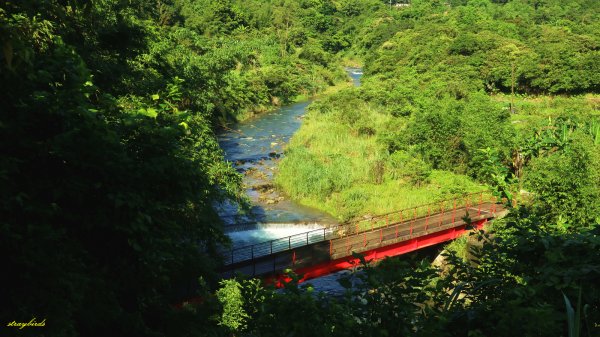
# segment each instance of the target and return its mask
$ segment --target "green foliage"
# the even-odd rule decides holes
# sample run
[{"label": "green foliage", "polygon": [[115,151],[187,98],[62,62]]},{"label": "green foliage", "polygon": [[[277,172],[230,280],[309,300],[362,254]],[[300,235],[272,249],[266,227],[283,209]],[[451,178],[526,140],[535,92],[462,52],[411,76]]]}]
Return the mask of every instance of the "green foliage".
[{"label": "green foliage", "polygon": [[[597,285],[600,277],[598,228],[575,234],[560,234],[546,229],[553,228],[529,208],[520,207],[503,220],[496,220],[489,232],[475,231],[460,239],[461,254],[450,248],[442,255],[444,262],[434,267],[428,261],[409,256],[386,259],[375,265],[359,254],[353,254],[360,262],[352,272],[340,278],[339,282],[346,290],[344,296],[332,297],[316,294],[310,282],[298,284],[300,276],[288,273],[289,281],[278,291],[258,286],[256,282],[241,281],[244,304],[237,307],[252,308],[254,314],[248,318],[248,329],[243,332],[250,335],[307,334],[316,336],[347,335],[383,336],[396,335],[439,336],[511,336],[517,335],[529,336],[576,333],[594,336],[593,327],[600,322],[599,292]],[[471,247],[465,260],[464,246],[467,241],[478,242]],[[569,298],[577,298],[576,309],[572,308]]]},{"label": "green foliage", "polygon": [[[485,243],[477,258],[478,266],[473,271],[473,276],[477,275],[479,288],[466,296],[473,304],[463,308],[481,313],[495,313],[485,322],[474,323],[483,331],[494,329],[496,335],[527,334],[547,329],[547,333],[562,330],[566,332],[567,325],[563,299],[559,291],[574,295],[578,290],[585,289],[581,303],[589,303],[589,310],[588,322],[598,321],[598,312],[595,308],[598,294],[597,287],[593,285],[598,276],[595,253],[588,255],[597,243],[596,229],[591,232],[584,231],[578,234],[564,234],[555,232],[551,223],[541,222],[539,215],[526,208],[520,208],[504,220],[496,222],[494,226],[494,240],[484,239]],[[554,324],[538,325],[550,316],[554,322],[562,322],[559,326]],[[528,321],[523,321],[517,317],[528,312]],[[508,321],[520,323],[516,325],[505,325]]]},{"label": "green foliage", "polygon": [[216,294],[223,307],[221,318],[219,320],[219,324],[223,325],[230,329],[233,332],[243,331],[247,327],[246,322],[250,316],[244,311],[243,305],[244,303],[244,298],[242,297],[241,284],[234,279],[220,281],[220,285],[223,287],[217,291]]},{"label": "green foliage", "polygon": [[[349,33],[364,13],[340,13],[335,2],[301,3],[294,1],[179,0],[154,2],[109,0],[54,2],[24,1],[3,3],[0,9],[0,139],[1,253],[6,256],[5,267],[19,273],[3,273],[3,306],[0,316],[17,321],[29,321],[32,315],[48,318],[47,335],[59,336],[148,335],[210,335],[242,330],[244,317],[232,303],[231,320],[214,320],[219,302],[204,289],[201,294],[206,303],[174,311],[171,305],[196,294],[189,282],[201,276],[210,288],[217,285],[216,267],[221,259],[215,248],[228,242],[212,204],[218,199],[241,199],[241,178],[224,159],[213,132],[216,123],[227,123],[296,99],[300,95],[313,95],[346,78],[334,53],[351,48],[355,38]],[[332,171],[324,191],[349,185],[344,175]],[[250,285],[244,283],[240,290],[246,300]],[[233,304],[239,293],[228,286]],[[243,309],[250,316],[258,311],[250,306]],[[334,160],[345,166],[341,156]]]},{"label": "green foliage", "polygon": [[402,151],[398,151],[391,154],[388,160],[390,168],[389,173],[392,179],[406,179],[413,185],[420,185],[427,182],[431,174],[431,168],[424,162],[415,156]]},{"label": "green foliage", "polygon": [[[358,285],[346,280],[352,295],[341,301],[355,321],[353,329],[357,335],[488,336],[517,336],[566,335],[569,331],[564,299],[582,295],[578,305],[588,304],[587,324],[598,324],[598,283],[597,231],[600,182],[596,125],[598,81],[596,66],[598,43],[597,4],[584,0],[567,3],[555,1],[416,1],[403,8],[383,8],[355,30],[362,32],[348,50],[365,58],[365,74],[361,88],[343,91],[313,104],[303,126],[287,150],[278,179],[279,186],[303,202],[333,212],[344,220],[356,215],[390,211],[419,200],[435,200],[440,196],[469,190],[475,184],[461,173],[492,186],[497,197],[528,202],[495,225],[493,233],[473,233],[484,247],[470,249],[468,262],[452,251],[446,255],[446,267],[439,272],[425,265],[405,269],[399,262],[384,261],[381,269],[365,266]],[[310,23],[315,31],[327,30],[327,23],[316,16]],[[346,173],[344,184],[334,185],[338,171]],[[339,9],[352,17],[358,14],[342,4]],[[298,166],[304,179],[294,180],[293,175]],[[319,10],[316,2],[300,6]],[[317,182],[327,182],[326,188],[318,188]],[[343,154],[348,160],[337,160]]]},{"label": "green foliage", "polygon": [[[316,196],[317,198],[324,199],[333,192],[349,186],[350,183],[347,175],[343,174],[342,168],[346,160],[342,156],[328,157],[329,164],[325,166],[304,149],[300,149],[287,152],[291,159],[281,163],[280,169],[282,172],[278,179],[282,180],[289,180],[291,185],[288,190],[294,197],[299,198],[310,196]],[[287,176],[286,174],[293,171],[293,175]]]},{"label": "green foliage", "polygon": [[[379,49],[369,57],[368,67],[373,73],[402,72],[396,65],[418,68],[420,73],[438,74],[432,78],[445,79],[449,68],[456,70],[461,69],[461,73],[452,75],[460,77],[462,81],[448,84],[456,86],[460,82],[490,91],[537,93],[577,93],[598,90],[598,77],[594,61],[599,57],[596,48],[598,41],[593,37],[598,30],[589,20],[582,24],[574,24],[574,18],[587,15],[580,8],[588,8],[579,1],[579,12],[565,14],[564,5],[553,2],[535,5],[521,1],[512,1],[504,6],[488,3],[483,6],[472,3],[461,4],[453,7],[443,15],[437,14],[440,8],[426,8],[424,4],[416,3],[396,14],[404,20],[391,16],[390,21],[398,21],[396,31],[404,25],[411,28],[402,30],[401,34],[387,34],[384,39],[376,44]],[[549,19],[535,16],[549,11],[560,18]],[[383,33],[387,28],[381,24],[369,34]],[[598,17],[596,12],[591,17]]]},{"label": "green foliage", "polygon": [[467,158],[461,150],[465,145],[462,139],[463,131],[460,127],[460,122],[458,114],[453,107],[446,108],[441,106],[439,109],[434,109],[416,114],[413,124],[408,126],[408,143],[417,145],[417,151],[435,168],[451,170],[454,168],[458,171],[464,171]]},{"label": "green foliage", "polygon": [[[200,115],[178,108],[177,80],[166,89],[165,100],[148,100],[156,103],[138,106],[129,113],[107,98],[98,98],[102,89],[91,84],[90,75],[76,52],[57,38],[47,42],[47,49],[33,53],[30,68],[23,64],[14,72],[2,72],[2,98],[6,108],[1,115],[2,135],[1,188],[2,202],[2,249],[8,269],[28,265],[19,273],[5,273],[3,279],[5,305],[1,316],[26,322],[33,313],[55,323],[48,326],[48,333],[57,336],[80,334],[91,336],[136,331],[161,330],[159,322],[173,314],[166,304],[181,299],[181,286],[200,274],[214,280],[215,244],[227,241],[218,227],[218,218],[211,205],[212,200],[237,196],[240,176],[224,163],[208,121]],[[27,82],[20,81],[21,71],[26,73]]]},{"label": "green foliage", "polygon": [[568,328],[569,337],[575,337],[580,335],[581,327],[581,297],[582,291],[580,287],[578,295],[577,308],[578,309],[574,310],[567,296],[563,292],[563,297],[565,301],[565,306],[567,310],[567,314]]},{"label": "green foliage", "polygon": [[[562,151],[569,146],[575,129],[586,128],[596,143],[595,121],[589,117],[597,114],[597,99],[593,94],[582,97],[527,97],[522,94],[558,93],[573,94],[597,91],[595,68],[584,63],[596,58],[597,28],[588,20],[576,25],[573,18],[585,16],[581,9],[589,5],[583,1],[572,7],[553,1],[537,4],[520,1],[498,2],[455,2],[448,8],[440,2],[419,1],[402,8],[376,12],[361,28],[367,41],[356,40],[350,48],[355,55],[365,55],[365,75],[360,89],[340,92],[331,98],[312,104],[310,118],[296,137],[301,140],[292,143],[289,156],[283,163],[281,186],[288,191],[300,188],[304,181],[290,179],[294,165],[285,165],[288,160],[300,164],[295,153],[311,153],[310,165],[317,172],[327,169],[355,172],[371,179],[351,178],[353,188],[306,189],[303,194],[289,193],[312,205],[324,207],[330,211],[337,208],[356,210],[359,203],[369,203],[372,197],[356,198],[365,188],[354,189],[359,183],[381,192],[380,186],[395,189],[400,187],[390,181],[406,182],[418,187],[427,187],[431,169],[467,175],[494,188],[497,196],[509,200],[522,198],[514,191],[528,193],[545,208],[550,195],[554,205],[551,213],[565,221],[572,216],[583,198],[591,214],[584,219],[582,210],[574,221],[588,223],[597,218],[595,173],[590,173],[559,188],[548,187],[549,177],[530,179],[540,172],[540,156]],[[364,166],[350,160],[343,166],[331,166],[323,153],[345,154],[352,159],[357,154],[363,158]],[[556,177],[573,175],[573,169],[559,162],[545,168],[550,171],[557,169]],[[378,146],[365,153],[358,144],[371,144],[374,137]],[[334,207],[315,202],[312,191],[318,191],[318,199],[338,205]],[[552,117],[547,128],[538,128],[545,117]],[[321,135],[325,129],[332,135]],[[573,163],[583,158],[572,158]],[[536,196],[538,190],[545,193]]]},{"label": "green foliage", "polygon": [[600,145],[600,121],[596,119],[593,120],[589,122],[589,132],[592,137],[593,140],[595,145]]},{"label": "green foliage", "polygon": [[513,196],[511,191],[511,186],[514,182],[514,178],[509,171],[500,161],[496,150],[489,148],[479,150],[479,155],[475,157],[479,164],[478,166],[479,172],[476,172],[478,176],[493,188],[493,194],[500,200],[506,197],[508,204],[512,204]]},{"label": "green foliage", "polygon": [[538,207],[543,210],[550,221],[555,222],[563,229],[569,231],[576,231],[590,226],[597,221],[600,213],[598,204],[600,190],[598,169],[600,162],[599,149],[590,138],[581,131],[577,131],[571,135],[572,141],[565,149],[532,159],[529,170],[525,174],[524,178],[525,184],[535,195]]},{"label": "green foliage", "polygon": [[365,92],[361,88],[344,90],[312,104],[302,127],[292,140],[280,165],[276,180],[277,184],[292,197],[311,206],[323,209],[345,220],[368,213],[382,213],[448,198],[459,193],[482,190],[480,186],[466,177],[452,173],[432,170],[432,165],[422,158],[417,146],[407,146],[396,136],[404,134],[406,121],[380,110],[379,104],[369,102],[372,92]]},{"label": "green foliage", "polygon": [[[191,336],[236,334],[324,336],[457,335],[532,336],[576,333],[575,322],[583,322],[580,332],[599,323],[598,235],[596,223],[600,222],[600,154],[597,116],[600,76],[597,5],[593,0],[557,1],[411,1],[410,6],[389,8],[385,1],[258,0],[92,1],[42,2],[28,0],[2,3],[0,15],[0,252],[4,258],[1,317],[26,322],[33,316],[47,318],[47,336],[165,335]],[[277,181],[292,197],[333,212],[342,219],[404,208],[481,188],[463,173],[493,186],[499,196],[509,197],[513,174],[532,195],[532,207],[520,208],[496,226],[494,236],[479,236],[484,248],[470,252],[476,261],[465,262],[451,252],[447,257],[450,268],[441,272],[421,262],[386,260],[376,269],[363,260],[363,271],[342,282],[355,284],[341,300],[315,295],[310,285],[299,287],[297,275],[280,293],[264,288],[256,280],[224,281],[214,296],[210,289],[217,284],[218,244],[228,243],[212,205],[215,200],[241,198],[241,178],[224,160],[212,130],[215,123],[226,123],[320,91],[346,78],[337,63],[344,57],[366,60],[363,88],[344,90],[313,105],[303,127],[286,152]],[[203,303],[173,310],[172,304],[197,293]],[[587,94],[577,97],[523,97],[536,94]],[[197,292],[190,290],[190,279],[206,280]],[[575,296],[578,309],[565,316]]]}]

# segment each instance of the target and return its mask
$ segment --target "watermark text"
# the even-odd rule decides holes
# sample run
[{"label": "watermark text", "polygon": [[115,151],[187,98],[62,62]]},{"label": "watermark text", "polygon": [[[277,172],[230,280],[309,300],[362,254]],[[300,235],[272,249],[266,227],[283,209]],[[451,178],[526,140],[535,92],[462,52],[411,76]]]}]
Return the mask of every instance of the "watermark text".
[{"label": "watermark text", "polygon": [[26,327],[45,327],[46,321],[45,317],[42,321],[38,322],[35,317],[28,322],[19,322],[13,321],[8,323],[7,326],[10,327],[15,327],[21,329],[25,328]]}]

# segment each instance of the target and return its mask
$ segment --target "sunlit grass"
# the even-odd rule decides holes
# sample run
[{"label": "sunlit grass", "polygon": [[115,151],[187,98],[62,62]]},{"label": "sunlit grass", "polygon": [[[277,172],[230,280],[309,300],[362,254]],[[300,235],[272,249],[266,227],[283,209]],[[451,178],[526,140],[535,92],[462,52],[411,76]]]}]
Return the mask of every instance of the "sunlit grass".
[{"label": "sunlit grass", "polygon": [[[340,112],[330,113],[312,112],[308,114],[303,125],[292,139],[287,149],[285,158],[281,161],[276,182],[289,196],[303,204],[323,210],[344,221],[362,215],[375,215],[447,199],[454,196],[486,189],[465,176],[445,171],[432,170],[427,181],[416,184],[386,173],[390,170],[389,156],[384,145],[377,141],[376,134],[365,134],[360,132],[365,126],[377,133],[390,127],[392,118],[366,106],[358,108],[360,112],[351,115],[355,118],[345,122],[340,122]],[[380,170],[379,174],[377,168],[379,164]]]},{"label": "sunlit grass", "polygon": [[[592,116],[600,116],[600,95],[594,94],[576,96],[533,96],[529,97],[521,96],[516,96],[514,99],[515,109],[516,113],[511,116],[513,124],[516,128],[521,130],[530,128],[546,121],[550,118],[555,118],[559,116],[587,117]],[[495,95],[491,98],[506,104],[507,110],[511,99],[511,95]]]},{"label": "sunlit grass", "polygon": [[[466,177],[443,171],[433,171],[430,183],[419,186],[414,186],[398,180],[388,180],[381,184],[363,183],[351,184],[341,190],[319,198],[312,194],[300,197],[299,201],[304,204],[321,209],[332,214],[342,220],[346,220],[363,215],[376,215],[450,199],[455,196],[459,196],[472,192],[477,192],[486,188],[482,185],[476,184]],[[421,209],[418,215],[423,215]]]}]

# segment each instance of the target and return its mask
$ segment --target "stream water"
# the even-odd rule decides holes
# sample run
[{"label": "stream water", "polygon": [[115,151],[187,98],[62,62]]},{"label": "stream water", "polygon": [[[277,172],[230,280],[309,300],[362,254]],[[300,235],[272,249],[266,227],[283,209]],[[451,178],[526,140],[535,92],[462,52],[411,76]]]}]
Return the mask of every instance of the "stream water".
[{"label": "stream water", "polygon": [[[219,144],[224,151],[226,160],[232,163],[235,169],[244,175],[243,182],[252,204],[251,212],[240,215],[237,204],[227,203],[218,205],[220,215],[226,223],[225,230],[232,239],[234,246],[246,245],[305,232],[336,223],[336,219],[324,212],[298,204],[280,193],[273,185],[273,176],[282,157],[284,148],[292,136],[300,128],[307,107],[313,100],[288,105],[237,124],[218,135]],[[356,87],[360,84],[361,69],[346,69]]]},{"label": "stream water", "polygon": [[330,215],[298,204],[281,195],[273,186],[273,175],[277,168],[278,162],[283,155],[283,149],[285,145],[300,126],[306,109],[310,101],[283,107],[268,113],[250,119],[236,125],[231,129],[219,135],[219,142],[225,153],[226,159],[231,162],[238,171],[244,174],[243,182],[252,203],[252,208],[250,214],[239,216],[237,206],[232,204],[221,205],[221,214],[227,224],[233,231],[237,231],[239,227],[247,223],[275,224],[280,230],[286,223],[291,225],[287,227],[301,227],[305,223],[330,223],[336,221]]},{"label": "stream water", "polygon": [[[307,107],[313,100],[288,105],[237,124],[219,134],[218,140],[227,160],[231,162],[236,170],[244,175],[243,182],[252,204],[250,212],[241,215],[236,204],[228,203],[218,205],[219,212],[226,225],[224,229],[232,240],[234,247],[244,246],[306,232],[336,223],[336,219],[327,213],[301,205],[289,199],[273,187],[273,176],[277,169],[278,162],[283,156],[284,147],[301,125]],[[328,280],[319,289],[331,293],[341,289],[336,282],[328,281],[336,279],[335,275],[324,278]],[[347,73],[352,79],[354,86],[360,86],[361,69],[347,68]]]}]

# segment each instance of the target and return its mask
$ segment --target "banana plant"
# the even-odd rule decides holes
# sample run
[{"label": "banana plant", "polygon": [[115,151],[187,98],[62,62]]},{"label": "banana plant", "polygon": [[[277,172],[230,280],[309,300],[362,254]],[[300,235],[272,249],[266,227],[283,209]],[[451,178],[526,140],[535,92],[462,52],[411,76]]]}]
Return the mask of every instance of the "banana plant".
[{"label": "banana plant", "polygon": [[590,122],[589,128],[589,132],[592,137],[594,141],[594,144],[599,145],[600,145],[600,120],[595,119]]},{"label": "banana plant", "polygon": [[499,200],[505,198],[511,203],[513,196],[510,190],[511,186],[516,182],[516,178],[514,176],[504,164],[502,163],[496,150],[488,147],[488,148],[477,150],[481,156],[481,174],[487,183],[491,185],[493,189],[493,193]]},{"label": "banana plant", "polygon": [[[568,331],[568,337],[579,337],[581,334],[581,325],[582,321],[581,317],[582,311],[582,289],[580,286],[578,293],[576,308],[574,309],[570,301],[567,296],[563,292],[563,296],[567,313]],[[587,304],[583,306],[584,322],[588,321],[587,320],[587,310],[589,306]],[[590,336],[590,330],[588,326],[587,328],[588,336]]]}]

